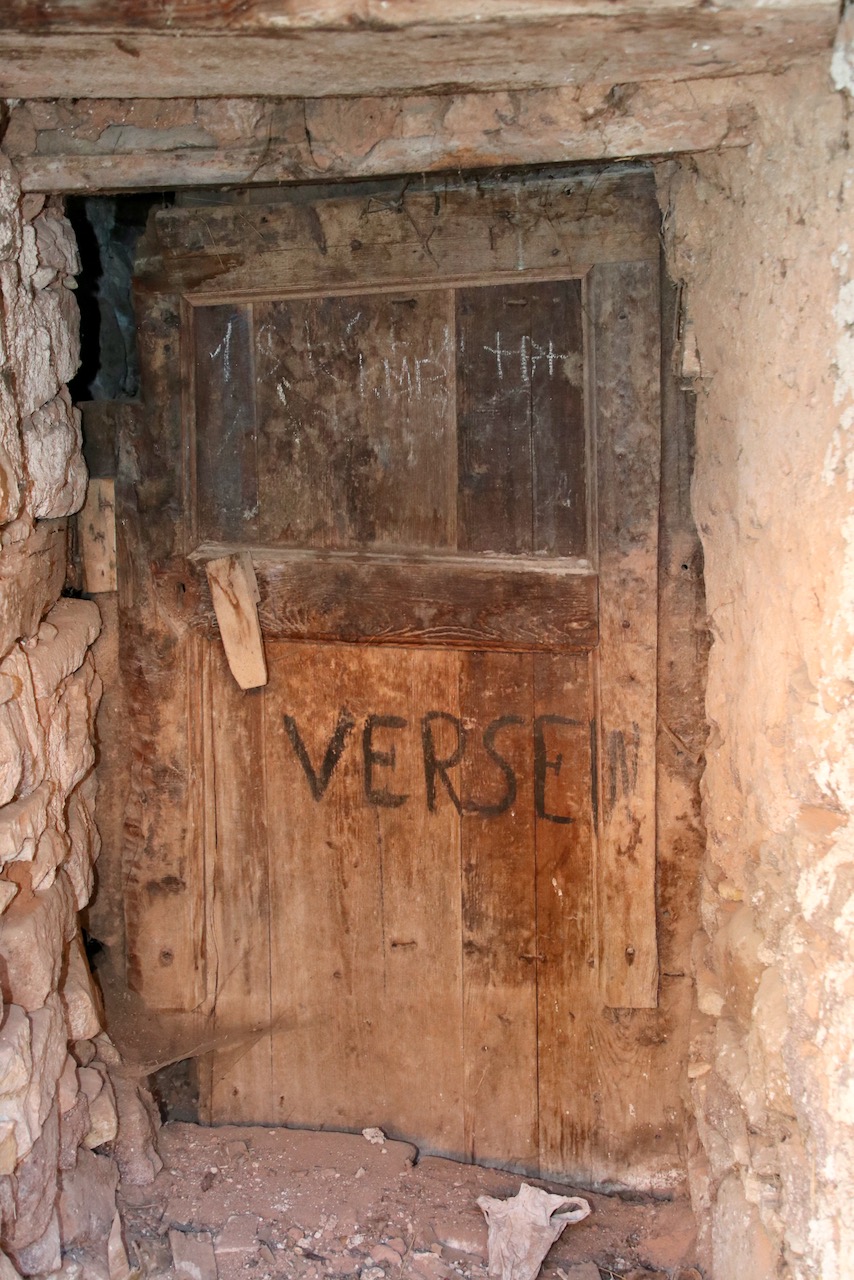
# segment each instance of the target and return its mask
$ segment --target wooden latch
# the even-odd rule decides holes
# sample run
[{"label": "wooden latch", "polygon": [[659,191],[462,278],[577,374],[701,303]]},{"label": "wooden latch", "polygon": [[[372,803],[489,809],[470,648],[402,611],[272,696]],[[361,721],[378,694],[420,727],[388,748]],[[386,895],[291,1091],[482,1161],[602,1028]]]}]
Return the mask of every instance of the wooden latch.
[{"label": "wooden latch", "polygon": [[227,659],[232,673],[240,688],[247,690],[267,685],[268,676],[257,606],[260,599],[252,558],[248,550],[207,561],[206,570],[214,607]]}]

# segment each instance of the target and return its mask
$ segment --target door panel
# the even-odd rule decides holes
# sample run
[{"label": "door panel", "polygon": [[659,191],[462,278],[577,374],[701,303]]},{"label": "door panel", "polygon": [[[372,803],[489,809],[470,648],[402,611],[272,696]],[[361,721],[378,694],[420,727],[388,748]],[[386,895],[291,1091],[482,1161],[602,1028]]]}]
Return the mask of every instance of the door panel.
[{"label": "door panel", "polygon": [[[137,804],[125,847],[131,977],[150,1008],[197,1008],[215,1047],[202,1070],[204,1114],[213,1121],[254,1121],[358,1129],[372,1123],[435,1151],[515,1168],[596,1180],[617,1177],[627,1162],[675,1160],[674,1084],[662,1089],[667,1052],[658,1014],[654,810],[659,410],[658,268],[650,190],[574,189],[545,179],[512,192],[456,190],[411,202],[407,231],[394,208],[355,194],[318,202],[313,218],[282,208],[208,212],[200,241],[198,209],[160,213],[138,283],[147,405],[143,428],[125,443],[122,494],[125,662],[132,689]],[[224,659],[204,575],[205,561],[234,547],[251,549],[260,590],[259,614],[271,679],[264,689],[240,693]],[[256,245],[237,229],[248,218],[258,225]],[[188,974],[173,961],[192,953]]]}]

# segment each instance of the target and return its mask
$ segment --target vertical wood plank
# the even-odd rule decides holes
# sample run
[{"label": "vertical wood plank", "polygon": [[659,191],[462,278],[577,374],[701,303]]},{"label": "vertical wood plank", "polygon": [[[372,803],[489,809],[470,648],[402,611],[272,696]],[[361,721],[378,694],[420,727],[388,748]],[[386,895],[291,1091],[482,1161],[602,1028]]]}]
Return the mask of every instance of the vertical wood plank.
[{"label": "vertical wood plank", "polygon": [[601,1066],[594,1049],[594,1028],[602,1005],[596,975],[593,763],[590,752],[593,739],[589,657],[534,656],[535,751],[539,759],[536,831],[537,971],[540,1169],[543,1175],[571,1172],[583,1181],[591,1176],[592,1154],[607,1137],[601,1130],[600,1080]]},{"label": "vertical wood plank", "polygon": [[216,834],[210,888],[209,916],[211,931],[208,948],[216,992],[212,1030],[222,1049],[212,1055],[209,1106],[211,1123],[253,1122],[268,1117],[272,1081],[270,1059],[270,916],[265,759],[265,703],[260,691],[243,692],[235,683],[219,645],[211,644],[209,654],[215,792],[210,798],[215,807]]},{"label": "vertical wood plank", "polygon": [[[268,823],[271,834],[272,989],[273,993],[273,1120],[348,1128],[383,1123],[449,1152],[461,1152],[460,939],[458,815],[440,777],[432,811],[426,805],[421,718],[425,705],[444,713],[433,735],[439,760],[453,754],[441,733],[456,703],[457,656],[356,650],[346,646],[273,644],[267,698]],[[450,786],[459,787],[452,767],[448,768]]]},{"label": "vertical wood plank", "polygon": [[78,539],[83,569],[83,589],[88,593],[110,592],[117,590],[115,499],[115,480],[111,478],[99,478],[91,477],[88,483],[85,503],[77,518]]},{"label": "vertical wood plank", "polygon": [[442,291],[354,296],[256,304],[261,537],[265,544],[317,547],[448,547],[455,540],[455,472],[450,469],[454,450],[452,339],[448,293]]},{"label": "vertical wood plank", "polygon": [[657,575],[660,439],[660,339],[658,317],[659,279],[656,261],[597,266],[589,275],[588,307],[593,329],[592,384],[598,479],[598,557],[600,580],[599,709],[601,752],[601,815],[598,872],[601,978],[604,1002],[614,1008],[652,1008],[658,1001],[658,975],[655,898],[655,778],[657,647]]},{"label": "vertical wood plank", "polygon": [[465,1057],[465,1157],[471,1161],[531,1172],[538,1164],[537,1066],[535,825],[531,741],[533,659],[531,655],[469,653],[461,657],[460,705],[463,723],[472,727],[462,769],[462,793],[467,811],[462,822],[462,932],[464,985],[463,1038]]},{"label": "vertical wood plank", "polygon": [[531,395],[533,468],[533,552],[557,556],[585,556],[587,552],[587,479],[582,308],[582,283],[580,279],[531,285],[525,290],[530,300]]},{"label": "vertical wood plank", "polygon": [[461,550],[524,553],[532,550],[533,513],[531,435],[531,386],[529,353],[530,305],[524,290],[514,285],[458,289],[456,312],[457,414],[459,486],[458,544]]},{"label": "vertical wood plank", "polygon": [[205,960],[200,942],[204,921],[204,862],[201,835],[192,819],[189,794],[194,754],[192,732],[198,706],[197,672],[187,634],[182,585],[176,575],[164,582],[158,568],[187,550],[186,514],[181,505],[184,484],[180,353],[180,299],[168,294],[144,295],[139,311],[139,346],[145,398],[144,407],[127,406],[120,416],[120,444],[116,486],[120,619],[120,663],[126,689],[129,725],[130,780],[123,829],[123,866],[128,982],[151,1009],[197,1009],[205,995]]},{"label": "vertical wood plank", "polygon": [[258,485],[256,455],[254,347],[251,304],[225,304],[193,310],[195,369],[195,432],[196,520],[200,539],[215,541],[256,541],[258,525]]},{"label": "vertical wood plank", "polygon": [[378,1064],[384,1087],[384,1109],[381,1126],[393,1136],[415,1139],[421,1149],[461,1157],[464,1152],[463,1112],[462,971],[460,877],[460,818],[450,793],[463,797],[460,765],[447,766],[448,787],[438,777],[431,806],[425,769],[425,736],[440,760],[455,755],[459,732],[447,717],[461,718],[458,697],[460,654],[426,650],[409,653],[391,650],[371,655],[366,674],[373,710],[407,719],[406,727],[391,728],[375,721],[369,747],[377,762],[372,768],[372,786],[380,803],[374,810],[381,875],[381,909],[383,968],[381,1005],[383,1024],[377,1035]]},{"label": "vertical wood plank", "polygon": [[457,352],[460,545],[463,549],[556,555],[586,555],[586,483],[583,340],[580,280],[460,288],[457,297]]}]

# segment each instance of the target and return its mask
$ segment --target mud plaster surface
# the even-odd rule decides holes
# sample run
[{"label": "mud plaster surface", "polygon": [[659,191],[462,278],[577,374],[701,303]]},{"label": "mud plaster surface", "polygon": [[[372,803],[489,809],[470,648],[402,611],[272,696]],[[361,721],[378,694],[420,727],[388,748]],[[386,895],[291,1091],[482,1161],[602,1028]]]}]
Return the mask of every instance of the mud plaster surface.
[{"label": "mud plaster surface", "polygon": [[[191,1273],[174,1269],[172,1252],[201,1247],[199,1280],[288,1277],[360,1276],[367,1280],[409,1276],[415,1280],[479,1280],[486,1277],[486,1225],[475,1199],[482,1194],[505,1198],[519,1192],[519,1176],[431,1157],[418,1160],[415,1148],[400,1142],[373,1143],[359,1135],[238,1126],[211,1128],[172,1122],[161,1131],[160,1148],[165,1167],[152,1186],[122,1188],[122,1213],[131,1257],[143,1276],[167,1278]],[[700,1280],[690,1264],[694,1240],[693,1219],[686,1201],[627,1200],[536,1182],[563,1195],[583,1194],[594,1210],[584,1222],[568,1227],[549,1253],[541,1274],[548,1280],[592,1280],[598,1267],[599,1277],[639,1280]]]}]

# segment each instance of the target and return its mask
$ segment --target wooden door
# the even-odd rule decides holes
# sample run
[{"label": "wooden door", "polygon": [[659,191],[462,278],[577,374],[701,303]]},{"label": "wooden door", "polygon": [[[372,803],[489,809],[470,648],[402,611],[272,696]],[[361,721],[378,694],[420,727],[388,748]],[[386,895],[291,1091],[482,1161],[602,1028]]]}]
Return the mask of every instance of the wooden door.
[{"label": "wooden door", "polygon": [[[126,849],[130,978],[152,1008],[198,1009],[228,1050],[209,1055],[202,1073],[207,1118],[353,1129],[375,1124],[428,1150],[529,1170],[608,1179],[629,1150],[673,1136],[650,1076],[660,1052],[643,1018],[657,1003],[655,908],[656,583],[660,417],[658,258],[654,203],[646,179],[599,178],[456,187],[391,197],[364,192],[162,211],[150,231],[138,279],[147,410],[123,451],[124,652],[135,701],[136,782]],[[240,547],[252,551],[270,683],[246,694],[235,685],[223,653],[203,573],[205,562]],[[626,1064],[647,1080],[627,1085]]]}]

